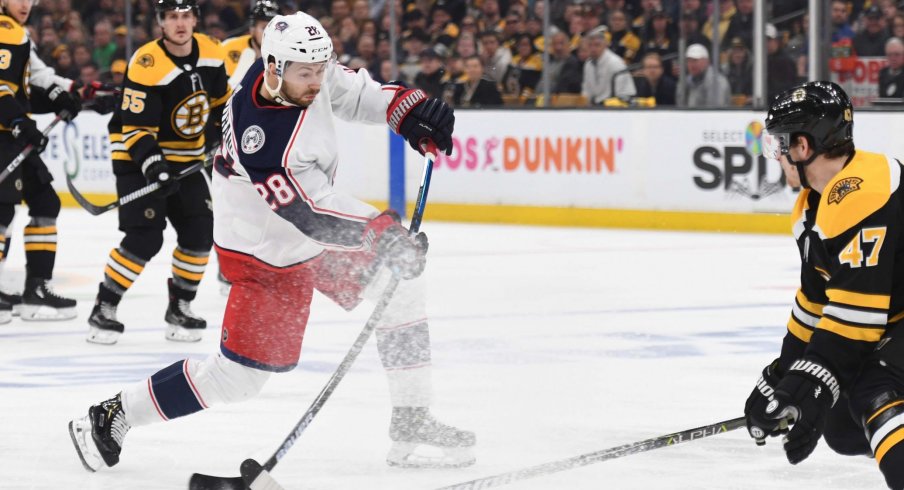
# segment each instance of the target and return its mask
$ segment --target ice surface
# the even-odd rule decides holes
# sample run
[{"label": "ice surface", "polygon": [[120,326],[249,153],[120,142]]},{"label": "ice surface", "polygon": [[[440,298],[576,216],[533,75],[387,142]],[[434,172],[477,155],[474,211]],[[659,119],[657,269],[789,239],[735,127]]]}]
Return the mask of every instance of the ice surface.
[{"label": "ice surface", "polygon": [[[620,231],[431,223],[428,208],[423,230],[430,234],[429,293],[436,401],[434,411],[443,421],[476,431],[478,463],[470,469],[415,471],[387,467],[389,407],[386,383],[372,340],[312,425],[273,473],[289,489],[429,489],[590,452],[740,416],[744,402],[763,366],[777,355],[797,281],[797,256],[792,238],[783,236]],[[350,314],[317,296],[298,370],[273,377],[258,398],[167,423],[133,429],[127,436],[120,466],[99,474],[85,473],[70,443],[65,423],[99,400],[185,356],[202,358],[216,349],[225,299],[219,295],[213,268],[209,268],[193,310],[209,319],[209,332],[199,345],[164,341],[163,317],[174,236],[168,229],[166,244],[124,299],[119,314],[127,329],[117,346],[102,346],[85,343],[86,323],[109,250],[119,242],[115,212],[95,218],[80,210],[64,210],[59,221],[59,254],[55,284],[59,293],[79,299],[79,318],[63,323],[24,323],[18,319],[0,328],[0,489],[184,489],[192,472],[235,476],[244,457],[266,460],[315,397],[364,325],[372,306],[365,304]],[[835,455],[822,442],[812,457],[794,468],[786,462],[777,440],[760,449],[742,430],[521,482],[506,488],[535,489],[700,489],[829,489],[884,488],[884,482],[873,460]],[[0,280],[4,288],[20,290],[24,274],[21,229],[27,219],[20,210],[9,263]]]}]

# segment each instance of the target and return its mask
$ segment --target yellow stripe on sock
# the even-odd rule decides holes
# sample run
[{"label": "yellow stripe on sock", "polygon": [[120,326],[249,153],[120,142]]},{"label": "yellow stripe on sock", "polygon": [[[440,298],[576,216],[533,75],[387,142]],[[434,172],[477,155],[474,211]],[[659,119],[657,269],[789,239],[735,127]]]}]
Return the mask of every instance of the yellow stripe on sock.
[{"label": "yellow stripe on sock", "polygon": [[116,282],[125,288],[129,288],[133,282],[126,278],[107,265],[104,270],[105,274],[112,278]]},{"label": "yellow stripe on sock", "polygon": [[119,253],[117,249],[113,249],[110,254],[113,259],[118,263],[139,275],[143,270],[144,266],[138,264],[126,258],[121,254]]},{"label": "yellow stripe on sock", "polygon": [[173,256],[177,259],[187,263],[199,265],[206,265],[209,260],[209,256],[201,257],[194,256],[188,255],[177,249],[173,251]]},{"label": "yellow stripe on sock", "polygon": [[172,269],[173,274],[186,279],[193,281],[200,281],[203,277],[203,273],[194,273],[188,272],[173,266]]},{"label": "yellow stripe on sock", "polygon": [[26,252],[39,251],[45,251],[56,252],[57,248],[57,243],[26,243],[24,247]]}]

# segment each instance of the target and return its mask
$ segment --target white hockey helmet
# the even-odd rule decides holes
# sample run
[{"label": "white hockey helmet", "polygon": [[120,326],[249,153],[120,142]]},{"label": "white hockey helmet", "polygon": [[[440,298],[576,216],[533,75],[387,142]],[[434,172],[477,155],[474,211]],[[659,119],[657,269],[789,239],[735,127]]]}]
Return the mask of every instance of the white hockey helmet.
[{"label": "white hockey helmet", "polygon": [[263,61],[266,67],[272,55],[276,68],[276,74],[281,77],[287,62],[323,63],[331,60],[333,49],[331,38],[324,28],[314,17],[302,12],[298,12],[293,15],[278,15],[270,20],[263,32],[261,51]]}]

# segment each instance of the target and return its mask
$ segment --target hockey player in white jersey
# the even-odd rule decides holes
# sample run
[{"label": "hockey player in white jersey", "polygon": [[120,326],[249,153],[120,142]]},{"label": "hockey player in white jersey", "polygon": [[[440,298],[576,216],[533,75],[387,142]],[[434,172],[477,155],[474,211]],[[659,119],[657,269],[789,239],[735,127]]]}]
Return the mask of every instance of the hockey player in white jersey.
[{"label": "hockey player in white jersey", "polygon": [[266,28],[262,44],[263,63],[256,63],[238,86],[223,115],[223,144],[216,160],[213,181],[215,240],[224,274],[233,284],[226,307],[219,352],[203,361],[181,360],[89,409],[86,417],[70,422],[70,434],[84,466],[91,471],[117,464],[126,432],[132,427],[185,416],[216,404],[241,401],[257,395],[272,372],[290,371],[297,365],[314,289],[350,310],[364,298],[378,300],[392,271],[403,279],[376,328],[377,347],[387,375],[393,407],[389,433],[394,443],[387,458],[388,464],[406,467],[458,467],[474,464],[475,434],[440,423],[431,416],[430,346],[422,276],[428,243],[423,232],[412,238],[393,213],[379,211],[332,188],[338,160],[334,118],[379,124],[385,121],[415,147],[428,138],[443,152],[452,151],[453,110],[440,100],[399,85],[379,85],[363,70],[353,72],[335,62],[329,37],[317,20],[301,12],[273,18]]}]

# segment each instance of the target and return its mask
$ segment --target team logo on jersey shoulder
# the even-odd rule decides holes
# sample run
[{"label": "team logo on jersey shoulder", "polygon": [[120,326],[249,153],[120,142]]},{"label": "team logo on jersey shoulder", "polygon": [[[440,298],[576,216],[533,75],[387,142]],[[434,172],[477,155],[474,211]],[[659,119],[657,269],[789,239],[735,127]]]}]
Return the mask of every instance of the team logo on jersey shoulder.
[{"label": "team logo on jersey shoulder", "polygon": [[3,20],[5,21],[0,21],[0,28],[8,29],[12,29],[15,27],[14,26],[11,22],[7,21]]},{"label": "team logo on jersey shoulder", "polygon": [[837,182],[832,188],[828,195],[828,204],[839,204],[848,195],[860,189],[860,185],[863,181],[863,179],[856,177],[848,177]]},{"label": "team logo on jersey shoulder", "polygon": [[288,23],[283,21],[280,21],[275,24],[274,29],[279,32],[280,32],[288,28]]},{"label": "team logo on jersey shoulder", "polygon": [[229,51],[228,55],[231,61],[237,64],[241,56],[241,52],[237,50],[233,50]]},{"label": "team logo on jersey shoulder", "polygon": [[241,145],[242,151],[246,154],[253,154],[263,147],[265,140],[265,135],[261,127],[256,125],[252,125],[243,132],[241,140]]},{"label": "team logo on jersey shoulder", "polygon": [[154,66],[154,57],[150,54],[144,54],[138,58],[137,63],[141,66],[147,68]]}]

